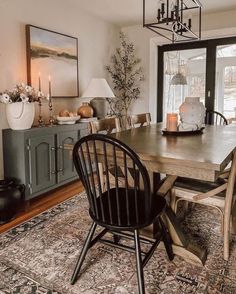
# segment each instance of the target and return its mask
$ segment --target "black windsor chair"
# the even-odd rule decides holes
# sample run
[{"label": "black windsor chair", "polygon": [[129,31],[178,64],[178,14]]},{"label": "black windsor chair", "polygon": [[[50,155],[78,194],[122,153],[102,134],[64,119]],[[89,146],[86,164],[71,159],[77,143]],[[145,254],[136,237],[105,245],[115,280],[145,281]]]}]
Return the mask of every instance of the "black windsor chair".
[{"label": "black windsor chair", "polygon": [[[82,250],[77,261],[71,280],[72,285],[76,282],[78,276],[87,252],[97,241],[123,249],[134,252],[136,256],[136,261],[139,293],[145,293],[143,269],[154,252],[161,240],[163,240],[169,259],[173,260],[173,253],[169,234],[161,218],[166,206],[166,199],[158,194],[154,195],[151,193],[150,180],[147,170],[140,160],[137,154],[126,145],[117,139],[101,134],[91,134],[79,140],[75,145],[73,151],[73,158],[76,169],[86,191],[89,204],[89,213],[93,221]],[[159,229],[153,242],[147,238],[140,237],[139,230],[156,222]],[[106,190],[102,193],[102,185],[99,176],[99,169],[98,165],[99,161],[102,161],[106,178]],[[121,186],[118,180],[118,172],[119,166],[123,166],[124,182]],[[111,187],[109,179],[109,168],[114,168],[115,184]],[[122,245],[119,238],[126,238],[134,241],[134,246]],[[150,249],[146,252],[141,251],[140,241],[151,244]],[[104,229],[93,238],[97,225],[101,225]],[[118,238],[108,239],[104,238],[108,231]]]},{"label": "black windsor chair", "polygon": [[228,125],[228,121],[227,120],[224,116],[224,115],[219,112],[215,111],[208,110],[206,111],[205,124],[211,125],[209,124],[214,125]]}]

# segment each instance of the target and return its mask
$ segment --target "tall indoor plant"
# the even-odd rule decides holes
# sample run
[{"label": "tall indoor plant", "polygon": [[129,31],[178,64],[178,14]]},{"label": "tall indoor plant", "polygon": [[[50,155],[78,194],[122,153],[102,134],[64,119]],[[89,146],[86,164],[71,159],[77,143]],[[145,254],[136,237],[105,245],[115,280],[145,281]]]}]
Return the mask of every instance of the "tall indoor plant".
[{"label": "tall indoor plant", "polygon": [[8,123],[11,129],[18,130],[29,129],[32,125],[34,120],[35,112],[35,106],[33,102],[38,100],[38,97],[42,95],[41,91],[38,93],[30,86],[26,85],[22,83],[17,85],[11,90],[7,90],[0,94],[0,102],[6,104],[6,115]]},{"label": "tall indoor plant", "polygon": [[106,66],[106,69],[110,75],[113,83],[113,88],[116,99],[110,100],[110,104],[112,108],[113,113],[117,115],[123,115],[127,117],[129,109],[131,105],[134,101],[140,97],[140,82],[144,79],[141,66],[140,65],[141,60],[136,56],[135,51],[134,44],[128,41],[124,33],[120,32],[120,47],[116,49],[115,54],[111,58],[111,65]]}]

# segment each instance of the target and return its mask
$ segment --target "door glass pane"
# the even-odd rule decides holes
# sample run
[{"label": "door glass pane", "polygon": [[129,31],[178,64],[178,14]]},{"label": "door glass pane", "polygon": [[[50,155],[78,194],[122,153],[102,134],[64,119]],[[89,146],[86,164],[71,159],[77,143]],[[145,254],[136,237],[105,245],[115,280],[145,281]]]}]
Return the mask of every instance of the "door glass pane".
[{"label": "door glass pane", "polygon": [[164,53],[164,84],[163,107],[163,118],[166,118],[166,113],[173,112],[178,112],[179,107],[182,103],[186,96],[200,97],[201,102],[205,103],[205,87],[206,65],[206,48],[199,48],[201,49],[196,49],[176,51],[169,51]]},{"label": "door glass pane", "polygon": [[215,109],[223,114],[227,118],[236,118],[236,44],[232,44],[234,45],[229,45],[217,46],[216,75],[216,86],[215,91],[216,95],[215,105]]}]

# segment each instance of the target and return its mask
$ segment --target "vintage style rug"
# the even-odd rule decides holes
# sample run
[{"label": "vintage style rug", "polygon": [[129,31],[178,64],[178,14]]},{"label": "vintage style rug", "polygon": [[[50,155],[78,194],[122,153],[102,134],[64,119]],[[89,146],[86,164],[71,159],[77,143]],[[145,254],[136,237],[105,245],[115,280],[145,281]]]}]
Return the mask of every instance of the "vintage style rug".
[{"label": "vintage style rug", "polygon": [[[0,236],[0,294],[6,293],[51,294],[99,294],[138,293],[135,266],[135,255],[128,252],[98,244],[90,250],[83,267],[83,272],[80,278],[74,286],[70,286],[70,280],[77,256],[80,250],[91,222],[87,210],[87,202],[85,194],[81,194],[41,214]],[[196,205],[181,224],[189,238],[208,248],[208,258],[204,267],[190,265],[176,255],[173,262],[169,262],[164,250],[158,249],[145,268],[145,276],[146,292],[150,294],[176,294],[195,293],[199,294],[208,293],[222,293],[231,294],[236,293],[236,245],[234,241],[231,250],[231,256],[229,262],[222,261],[222,239],[219,232],[219,221],[217,213]]]}]

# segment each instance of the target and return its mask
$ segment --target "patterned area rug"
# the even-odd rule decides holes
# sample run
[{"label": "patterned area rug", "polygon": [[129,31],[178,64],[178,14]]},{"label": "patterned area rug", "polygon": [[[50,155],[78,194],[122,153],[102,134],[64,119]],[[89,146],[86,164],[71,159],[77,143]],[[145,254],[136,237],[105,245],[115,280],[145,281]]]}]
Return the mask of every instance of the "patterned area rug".
[{"label": "patterned area rug", "polygon": [[[103,293],[107,294],[132,293],[138,293],[135,266],[135,258],[134,254],[100,244],[95,245],[89,252],[84,264],[81,276],[74,286],[70,286],[70,280],[77,256],[80,250],[91,222],[87,210],[87,202],[85,194],[81,194],[41,214],[0,236],[0,294],[6,293],[51,294],[96,294]],[[157,249],[145,268],[145,277],[146,293],[153,294],[177,294],[194,293],[198,294],[209,293],[236,293],[236,251],[235,240],[232,244],[229,263],[222,260],[222,239],[220,235],[218,215],[211,210],[196,205],[181,223],[186,233],[193,241],[208,249],[208,258],[204,267],[190,265],[176,255],[172,263],[168,261],[164,250]]]}]

